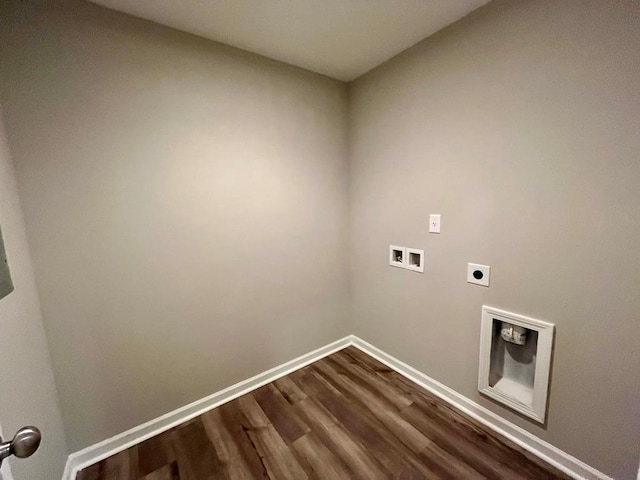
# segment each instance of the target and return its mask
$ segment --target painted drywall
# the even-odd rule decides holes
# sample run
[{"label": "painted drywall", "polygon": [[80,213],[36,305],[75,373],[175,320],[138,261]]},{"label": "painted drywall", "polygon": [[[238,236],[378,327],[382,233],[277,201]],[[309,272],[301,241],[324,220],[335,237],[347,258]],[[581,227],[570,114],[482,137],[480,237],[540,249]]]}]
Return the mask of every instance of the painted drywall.
[{"label": "painted drywall", "polygon": [[43,437],[39,450],[28,460],[9,459],[14,480],[47,480],[61,476],[68,453],[47,341],[45,334],[39,300],[35,284],[31,258],[27,243],[25,227],[10,153],[0,110],[0,224],[15,290],[0,301],[0,420],[6,439],[10,439],[18,429],[26,425],[34,425],[41,429]]},{"label": "painted drywall", "polygon": [[284,1],[242,0],[219,0],[213,1],[183,0],[91,0],[99,4],[228,45],[237,47],[341,80],[352,80],[417,42],[459,19],[489,0],[432,0],[426,1],[404,0],[381,1],[307,0]]},{"label": "painted drywall", "polygon": [[[350,89],[351,214],[352,283],[354,333],[616,479],[636,478],[640,440],[640,349],[637,342],[640,337],[640,161],[640,3],[633,1],[493,1],[459,22],[405,52],[355,82]],[[481,306],[485,304],[553,322],[557,327],[547,424],[540,427],[476,393]],[[388,266],[389,244],[425,249],[425,271],[423,275]],[[466,262],[491,265],[491,285],[488,289],[466,283]],[[442,213],[442,234],[427,234],[428,213]]]},{"label": "painted drywall", "polygon": [[69,445],[75,451],[324,345],[348,333],[348,227],[346,121],[347,87],[339,82],[80,1],[65,1],[41,8],[18,6],[8,13],[0,48],[2,69],[0,90],[33,257]]},{"label": "painted drywall", "polygon": [[[637,469],[638,415],[638,282],[638,132],[638,11],[633,2],[495,2],[352,84],[350,124],[346,125],[346,92],[344,84],[74,0],[48,9],[1,11],[0,88],[62,405],[72,451],[88,445],[322,345],[350,331],[346,308],[349,290],[347,208],[351,201],[353,328],[357,334],[561,448],[617,478],[632,478]],[[548,424],[540,427],[476,394],[480,307],[484,303],[552,321],[558,326]],[[387,267],[390,243],[426,249],[425,274]],[[488,290],[464,283],[467,261],[492,264],[492,285]],[[427,213],[443,213],[443,234],[426,235]],[[352,165],[347,177],[347,132]],[[18,428],[0,414],[6,431]]]}]

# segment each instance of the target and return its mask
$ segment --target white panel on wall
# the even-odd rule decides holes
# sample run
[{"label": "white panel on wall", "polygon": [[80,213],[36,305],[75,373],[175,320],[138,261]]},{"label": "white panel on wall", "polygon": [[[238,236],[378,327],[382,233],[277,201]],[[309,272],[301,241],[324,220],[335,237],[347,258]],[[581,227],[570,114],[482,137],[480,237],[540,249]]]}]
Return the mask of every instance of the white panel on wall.
[{"label": "white panel on wall", "polygon": [[554,324],[487,306],[482,306],[482,315],[480,361],[478,387],[480,392],[506,405],[516,411],[541,423],[546,419],[547,398],[554,329]]}]

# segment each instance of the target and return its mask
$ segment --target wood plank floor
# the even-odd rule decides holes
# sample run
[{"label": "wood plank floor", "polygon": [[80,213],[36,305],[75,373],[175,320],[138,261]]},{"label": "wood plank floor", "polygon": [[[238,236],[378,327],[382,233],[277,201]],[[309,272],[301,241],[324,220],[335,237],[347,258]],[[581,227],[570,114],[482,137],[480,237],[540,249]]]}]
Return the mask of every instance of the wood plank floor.
[{"label": "wood plank floor", "polygon": [[569,479],[564,474],[490,431],[390,369],[353,347],[341,351],[92,466],[80,472],[76,480],[170,480],[267,479],[499,479],[518,480]]}]

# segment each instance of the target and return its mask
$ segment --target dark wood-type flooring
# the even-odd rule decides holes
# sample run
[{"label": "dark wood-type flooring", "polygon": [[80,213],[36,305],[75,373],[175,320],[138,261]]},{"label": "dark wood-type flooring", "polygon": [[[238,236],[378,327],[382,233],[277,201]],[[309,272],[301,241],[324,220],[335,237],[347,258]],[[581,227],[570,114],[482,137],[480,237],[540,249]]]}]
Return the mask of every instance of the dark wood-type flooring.
[{"label": "dark wood-type flooring", "polygon": [[390,369],[352,346],[330,356],[81,471],[76,480],[138,480],[283,479],[484,479],[567,479],[567,476],[484,427]]}]

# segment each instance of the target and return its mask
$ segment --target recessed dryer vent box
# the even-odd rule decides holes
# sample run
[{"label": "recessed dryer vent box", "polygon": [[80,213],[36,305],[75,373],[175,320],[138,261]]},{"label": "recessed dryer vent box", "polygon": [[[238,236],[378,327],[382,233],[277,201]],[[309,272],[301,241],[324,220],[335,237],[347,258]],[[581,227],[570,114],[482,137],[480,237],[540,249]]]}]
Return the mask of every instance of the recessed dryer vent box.
[{"label": "recessed dryer vent box", "polygon": [[479,376],[478,387],[480,392],[524,415],[541,423],[545,422],[554,331],[554,325],[550,323],[483,305],[482,315]]}]

